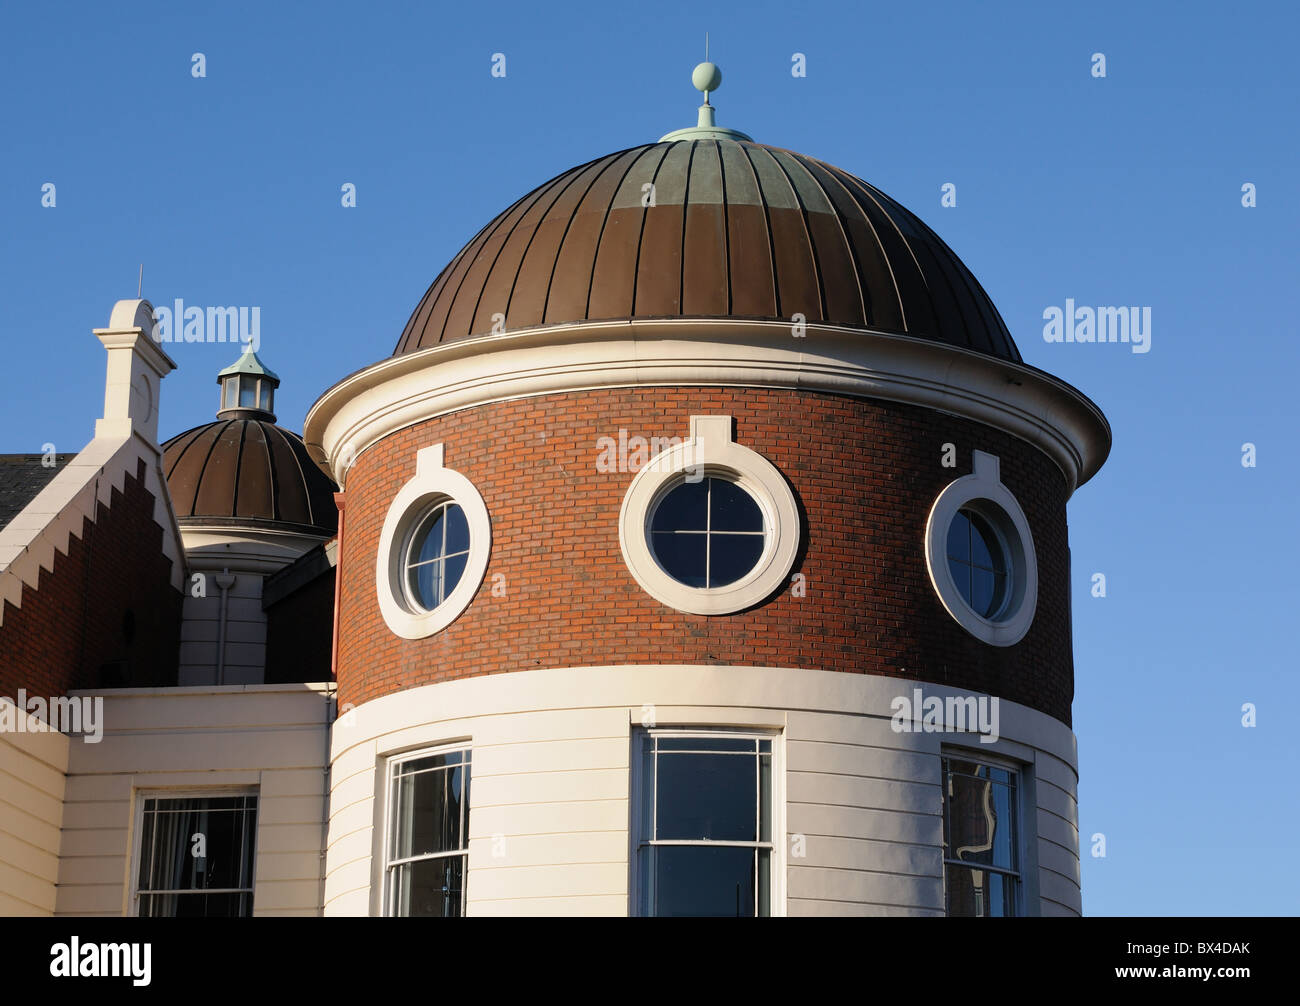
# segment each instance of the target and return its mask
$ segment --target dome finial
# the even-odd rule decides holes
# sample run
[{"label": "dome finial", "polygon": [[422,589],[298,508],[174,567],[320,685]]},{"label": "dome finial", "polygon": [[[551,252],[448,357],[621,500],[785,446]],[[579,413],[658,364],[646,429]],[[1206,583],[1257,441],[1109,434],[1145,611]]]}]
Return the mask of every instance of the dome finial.
[{"label": "dome finial", "polygon": [[710,104],[709,95],[718,89],[722,80],[722,74],[720,68],[708,59],[708,35],[706,31],[706,60],[695,67],[692,73],[692,83],[696,89],[704,94],[704,101],[698,111],[698,119],[696,127],[674,131],[662,137],[660,142],[683,139],[718,139],[751,140],[749,136],[738,131],[715,126],[715,108]]}]

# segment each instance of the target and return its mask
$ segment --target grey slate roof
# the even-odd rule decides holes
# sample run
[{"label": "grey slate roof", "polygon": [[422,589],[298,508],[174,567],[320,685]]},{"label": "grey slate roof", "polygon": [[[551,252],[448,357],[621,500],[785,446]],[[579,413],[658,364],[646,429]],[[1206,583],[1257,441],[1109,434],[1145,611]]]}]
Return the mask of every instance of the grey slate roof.
[{"label": "grey slate roof", "polygon": [[49,483],[61,469],[75,457],[75,453],[52,454],[53,467],[41,464],[46,456],[41,454],[0,454],[0,530],[4,529]]}]

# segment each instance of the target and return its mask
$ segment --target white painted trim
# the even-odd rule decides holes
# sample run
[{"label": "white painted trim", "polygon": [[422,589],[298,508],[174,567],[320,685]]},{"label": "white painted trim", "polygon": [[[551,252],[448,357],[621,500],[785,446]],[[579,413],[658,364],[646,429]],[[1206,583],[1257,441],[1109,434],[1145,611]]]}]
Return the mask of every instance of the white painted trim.
[{"label": "white painted trim", "polygon": [[[691,416],[690,438],[650,459],[634,477],[624,497],[619,518],[619,537],[623,558],[631,574],[648,594],[670,607],[693,614],[720,615],[740,611],[762,601],[785,582],[797,553],[801,529],[796,501],[781,472],[762,455],[732,440],[732,416]],[[729,476],[756,501],[762,512],[766,531],[763,550],[753,569],[739,580],[718,588],[696,588],[681,583],[662,568],[653,554],[648,534],[652,511],[663,495],[683,479],[696,482],[713,473]]]},{"label": "white painted trim", "polygon": [[[443,445],[439,443],[421,450],[417,453],[417,474],[398,493],[388,510],[381,534],[376,562],[376,589],[382,616],[393,633],[405,639],[425,638],[446,627],[465,610],[473,599],[484,577],[491,549],[491,521],[481,495],[467,477],[443,465]],[[406,599],[403,567],[410,533],[428,508],[443,500],[449,500],[461,506],[469,525],[470,549],[463,576],[445,600],[430,611],[417,611]]]},{"label": "white painted trim", "polygon": [[[1036,552],[1030,527],[1023,511],[1015,497],[1000,480],[1000,461],[994,456],[975,449],[973,453],[974,472],[952,482],[937,497],[927,521],[925,536],[925,556],[930,579],[945,609],[969,633],[986,643],[1003,647],[1017,644],[1030,629],[1036,610],[1038,583]],[[953,579],[946,552],[946,541],[950,524],[961,507],[969,507],[981,513],[1003,540],[1010,562],[1010,596],[1002,611],[993,619],[983,617],[968,604]]]},{"label": "white painted trim", "polygon": [[731,319],[666,319],[555,325],[455,341],[387,359],[349,376],[325,392],[308,413],[303,437],[310,453],[342,487],[354,458],[391,433],[431,418],[494,402],[584,390],[649,386],[711,386],[783,388],[904,402],[953,414],[1003,430],[1040,448],[1062,469],[1069,493],[1097,472],[1110,450],[1110,428],[1097,406],[1070,385],[1034,368],[925,339],[821,324],[808,324],[805,337],[795,338],[788,323]]}]

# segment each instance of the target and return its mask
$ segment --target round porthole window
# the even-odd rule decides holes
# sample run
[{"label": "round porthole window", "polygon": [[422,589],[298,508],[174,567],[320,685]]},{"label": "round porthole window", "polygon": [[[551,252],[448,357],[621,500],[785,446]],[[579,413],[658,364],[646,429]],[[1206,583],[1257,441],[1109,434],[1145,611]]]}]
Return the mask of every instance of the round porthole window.
[{"label": "round porthole window", "polygon": [[413,608],[423,611],[431,611],[446,601],[463,577],[470,552],[470,536],[468,522],[462,507],[448,499],[435,504],[416,524],[408,545],[405,563],[407,596]]},{"label": "round porthole window", "polygon": [[469,606],[484,578],[491,548],[491,526],[485,503],[475,487],[461,474],[443,466],[441,443],[418,451],[416,476],[400,489],[389,508],[380,537],[376,568],[376,588],[381,613],[391,631],[405,639],[425,638],[450,624]]},{"label": "round porthole window", "polygon": [[1001,535],[994,529],[993,524],[972,507],[967,506],[959,509],[949,526],[947,545],[948,564],[959,593],[975,612],[985,618],[995,620],[1007,604],[1010,567],[1008,552]]},{"label": "round porthole window", "polygon": [[758,563],[764,550],[765,524],[759,503],[735,482],[723,477],[709,476],[696,481],[683,481],[668,489],[654,508],[649,530],[652,551],[660,566],[679,583],[696,588],[718,588],[734,583],[750,573]]},{"label": "round porthole window", "polygon": [[799,547],[800,519],[793,493],[777,468],[755,451],[732,441],[732,421],[730,416],[692,416],[690,438],[649,459],[629,485],[619,517],[620,544],[629,572],[645,591],[660,602],[679,611],[708,615],[731,614],[762,602],[787,582]]},{"label": "round porthole window", "polygon": [[934,588],[948,613],[971,634],[992,645],[1009,646],[1019,642],[1027,632],[1035,614],[1037,594],[1037,571],[1033,540],[1027,520],[1013,494],[1000,482],[998,458],[980,451],[974,451],[974,473],[954,481],[937,497],[926,528],[926,559]]}]

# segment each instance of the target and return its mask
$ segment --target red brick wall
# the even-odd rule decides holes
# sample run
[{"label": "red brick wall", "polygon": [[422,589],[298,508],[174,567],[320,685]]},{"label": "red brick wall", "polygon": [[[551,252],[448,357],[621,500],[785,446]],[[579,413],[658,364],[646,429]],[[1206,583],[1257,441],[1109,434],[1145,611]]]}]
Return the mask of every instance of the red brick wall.
[{"label": "red brick wall", "polygon": [[55,553],[52,572],[41,569],[36,591],[25,585],[20,608],[6,602],[0,633],[0,694],[13,698],[21,687],[31,696],[54,697],[74,688],[176,684],[182,596],[170,583],[171,563],[162,552],[163,529],[154,521],[154,496],[144,487],[145,467],[141,460],[135,476],[126,476],[123,491],[113,490],[109,506],[98,503],[95,522],[84,520],[80,532],[69,537],[68,554]]},{"label": "red brick wall", "polygon": [[[611,389],[526,399],[470,409],[402,430],[362,454],[347,479],[347,529],[341,553],[339,701],[357,704],[404,688],[467,676],[559,666],[652,663],[768,665],[882,674],[984,691],[1034,707],[1069,724],[1073,688],[1064,476],[1048,457],[1022,441],[979,424],[918,407],[780,389]],[[736,440],[770,459],[792,485],[804,519],[803,543],[793,570],[806,576],[807,596],[793,597],[789,588],[744,613],[710,617],[677,613],[646,594],[625,568],[618,541],[618,512],[633,473],[602,474],[595,469],[601,436],[688,437],[691,414],[733,415]],[[471,478],[483,496],[493,523],[493,546],[484,582],[470,607],[444,631],[422,640],[404,640],[390,633],[377,608],[374,567],[382,524],[393,495],[414,475],[417,449],[444,441],[445,464]],[[971,472],[974,448],[1000,456],[1002,480],[1020,500],[1035,538],[1040,580],[1037,613],[1029,633],[1013,647],[992,647],[971,637],[943,609],[930,583],[923,550],[925,523],[936,496],[950,481]],[[942,444],[956,444],[958,467],[941,467]],[[494,574],[505,575],[505,596],[493,596]]]}]

